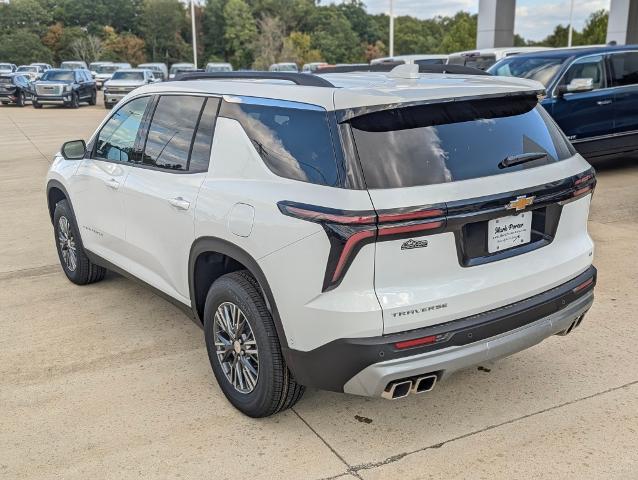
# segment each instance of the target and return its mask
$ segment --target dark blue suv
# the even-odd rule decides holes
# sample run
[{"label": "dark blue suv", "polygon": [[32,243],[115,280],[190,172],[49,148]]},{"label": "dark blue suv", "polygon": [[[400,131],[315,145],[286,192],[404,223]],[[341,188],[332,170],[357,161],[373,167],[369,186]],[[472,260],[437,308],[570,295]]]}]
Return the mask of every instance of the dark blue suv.
[{"label": "dark blue suv", "polygon": [[581,154],[590,160],[608,156],[625,155],[638,152],[638,45],[622,46],[588,47],[550,50],[527,54],[522,54],[506,58],[491,67],[488,71],[494,75],[522,77],[539,81],[545,85],[548,94],[541,102]]}]

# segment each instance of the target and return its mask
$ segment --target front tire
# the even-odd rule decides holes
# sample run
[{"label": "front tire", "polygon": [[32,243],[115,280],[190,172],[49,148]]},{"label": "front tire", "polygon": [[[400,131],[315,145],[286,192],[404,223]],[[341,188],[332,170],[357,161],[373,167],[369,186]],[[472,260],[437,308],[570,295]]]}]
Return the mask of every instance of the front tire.
[{"label": "front tire", "polygon": [[72,282],[78,285],[84,285],[96,282],[102,280],[106,273],[106,269],[91,262],[86,255],[82,245],[78,229],[67,200],[62,200],[56,204],[54,215],[54,230],[56,245],[60,262],[63,269],[68,279]]},{"label": "front tire", "polygon": [[16,103],[17,106],[20,107],[24,107],[25,105],[25,97],[24,93],[20,91],[17,96]]},{"label": "front tire", "polygon": [[248,271],[243,270],[224,275],[214,282],[207,295],[204,314],[205,339],[212,370],[223,393],[233,406],[250,417],[267,417],[292,406],[303,396],[304,388],[294,380],[283,358],[275,326],[256,281]]},{"label": "front tire", "polygon": [[32,106],[36,109],[41,109],[43,105],[37,102],[37,99],[33,98],[32,101]]},{"label": "front tire", "polygon": [[96,105],[97,101],[97,91],[95,90],[93,90],[91,94],[91,96],[88,102],[89,104],[89,105],[93,106]]},{"label": "front tire", "polygon": [[80,108],[79,107],[79,98],[77,93],[75,92],[73,92],[70,103],[70,107],[74,109]]}]

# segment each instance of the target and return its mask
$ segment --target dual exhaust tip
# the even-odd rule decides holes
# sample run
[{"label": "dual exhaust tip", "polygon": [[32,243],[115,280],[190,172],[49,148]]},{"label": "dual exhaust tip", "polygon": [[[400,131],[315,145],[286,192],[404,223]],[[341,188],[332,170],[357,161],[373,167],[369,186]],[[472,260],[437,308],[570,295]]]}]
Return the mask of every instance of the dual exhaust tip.
[{"label": "dual exhaust tip", "polygon": [[427,375],[416,377],[396,380],[389,382],[382,394],[383,398],[394,400],[406,397],[411,394],[417,394],[431,391],[435,385],[438,377],[434,374]]},{"label": "dual exhaust tip", "polygon": [[557,335],[563,336],[567,335],[580,325],[586,314],[582,314],[572,322],[568,328],[562,331],[557,333]]}]

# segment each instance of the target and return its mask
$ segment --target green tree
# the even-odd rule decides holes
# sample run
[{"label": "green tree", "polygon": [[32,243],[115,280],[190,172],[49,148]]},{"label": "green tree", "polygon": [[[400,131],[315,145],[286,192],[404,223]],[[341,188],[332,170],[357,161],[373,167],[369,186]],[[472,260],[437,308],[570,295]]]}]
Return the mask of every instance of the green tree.
[{"label": "green tree", "polygon": [[254,58],[253,48],[257,33],[256,23],[248,5],[244,0],[229,0],[224,8],[225,28],[224,37],[227,47],[227,54],[229,59],[235,68],[244,68],[247,66],[252,65]]},{"label": "green tree", "polygon": [[606,41],[606,37],[608,25],[608,12],[604,10],[600,10],[592,13],[588,18],[579,39],[580,45],[587,45],[604,44]]},{"label": "green tree", "polygon": [[42,44],[38,36],[26,29],[21,29],[0,36],[0,58],[7,62],[18,64],[26,64],[34,62],[39,62],[52,63],[53,59],[52,52]]},{"label": "green tree", "polygon": [[153,61],[172,63],[190,58],[189,53],[190,46],[185,42],[181,34],[182,29],[186,26],[186,19],[184,5],[177,0],[144,0],[140,19],[142,35],[145,41],[148,57]]},{"label": "green tree", "polygon": [[257,70],[267,70],[270,65],[279,61],[284,44],[284,31],[283,23],[276,17],[265,16],[258,21],[258,26],[259,34],[255,42],[254,48],[255,60],[252,67]]},{"label": "green tree", "polygon": [[224,39],[225,29],[224,7],[226,6],[227,0],[207,0],[204,8],[203,21],[203,30],[204,54],[207,59],[212,60],[227,60],[226,44]]},{"label": "green tree", "polygon": [[19,29],[25,30],[40,35],[46,31],[47,25],[51,23],[53,18],[49,10],[44,7],[40,0],[12,0],[11,2],[0,4],[0,33],[12,33]]},{"label": "green tree", "polygon": [[466,12],[459,12],[453,17],[442,20],[443,36],[440,45],[436,50],[437,53],[446,53],[473,49],[476,47],[477,25],[477,15],[472,15]]},{"label": "green tree", "polygon": [[322,54],[311,46],[312,41],[310,35],[298,32],[292,32],[284,41],[284,46],[281,56],[281,60],[288,62],[295,62],[299,67],[306,63],[322,61]]},{"label": "green tree", "polygon": [[364,56],[364,47],[360,44],[358,36],[353,30],[351,25],[344,13],[335,5],[317,7],[312,19],[313,29],[311,33],[312,44],[312,48],[317,49],[324,56],[324,60],[331,63],[358,62],[363,60]]}]

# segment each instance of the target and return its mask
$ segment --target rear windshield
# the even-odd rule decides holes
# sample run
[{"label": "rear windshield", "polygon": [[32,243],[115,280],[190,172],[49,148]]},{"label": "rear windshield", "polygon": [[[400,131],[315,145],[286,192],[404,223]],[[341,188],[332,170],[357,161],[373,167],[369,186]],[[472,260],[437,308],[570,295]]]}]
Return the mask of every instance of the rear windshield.
[{"label": "rear windshield", "polygon": [[101,65],[96,67],[96,73],[111,73],[116,72],[116,71],[122,67],[120,67],[116,65]]},{"label": "rear windshield", "polygon": [[[538,105],[535,97],[515,100],[493,99],[421,106],[381,111],[355,118],[350,122],[358,154],[368,188],[393,188],[430,185],[496,175],[548,164],[571,157],[574,150],[543,108]],[[541,153],[547,155],[536,160],[504,168],[498,166],[505,158],[526,153]]]},{"label": "rear windshield", "polygon": [[489,69],[489,73],[499,76],[510,76],[530,79],[538,81],[542,83],[547,87],[556,74],[560,69],[566,58],[546,57],[519,57],[513,56],[502,60]]}]

